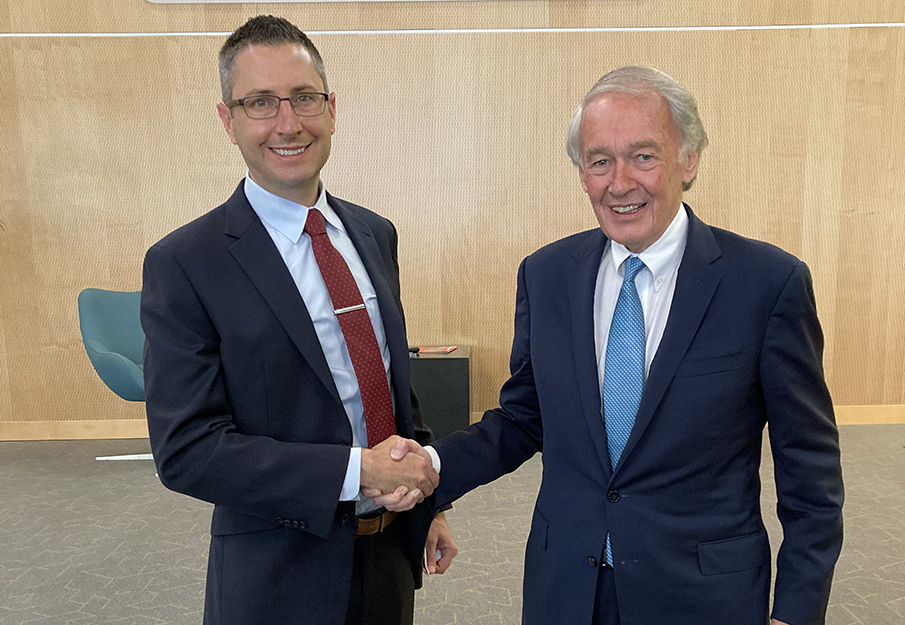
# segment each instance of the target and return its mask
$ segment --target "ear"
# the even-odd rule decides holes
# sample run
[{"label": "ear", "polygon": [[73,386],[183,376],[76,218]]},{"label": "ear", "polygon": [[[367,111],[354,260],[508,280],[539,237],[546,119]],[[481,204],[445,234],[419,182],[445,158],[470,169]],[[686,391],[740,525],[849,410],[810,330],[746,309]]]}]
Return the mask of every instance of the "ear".
[{"label": "ear", "polygon": [[579,167],[578,170],[581,186],[586,195],[588,191],[586,180],[586,175],[585,171],[583,167]]},{"label": "ear", "polygon": [[331,121],[331,135],[335,133],[336,109],[336,97],[335,92],[331,92],[329,96],[328,106],[328,110],[330,115]]},{"label": "ear", "polygon": [[232,124],[233,120],[231,112],[231,109],[221,102],[217,102],[217,111],[223,125],[230,140],[234,145],[237,144],[233,131]]},{"label": "ear", "polygon": [[696,151],[686,155],[684,161],[683,181],[686,185],[695,179],[695,178],[699,162],[700,151]]}]

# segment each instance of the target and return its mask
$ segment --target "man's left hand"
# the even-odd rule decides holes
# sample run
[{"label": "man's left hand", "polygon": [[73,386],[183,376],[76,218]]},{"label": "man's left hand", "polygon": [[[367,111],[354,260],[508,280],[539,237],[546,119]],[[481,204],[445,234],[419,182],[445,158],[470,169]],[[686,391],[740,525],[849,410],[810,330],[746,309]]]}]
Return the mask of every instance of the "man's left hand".
[{"label": "man's left hand", "polygon": [[[425,546],[425,569],[428,574],[442,574],[447,571],[458,550],[444,515],[441,511],[434,519],[430,527]],[[441,555],[440,559],[436,559],[436,553],[439,549]]]}]

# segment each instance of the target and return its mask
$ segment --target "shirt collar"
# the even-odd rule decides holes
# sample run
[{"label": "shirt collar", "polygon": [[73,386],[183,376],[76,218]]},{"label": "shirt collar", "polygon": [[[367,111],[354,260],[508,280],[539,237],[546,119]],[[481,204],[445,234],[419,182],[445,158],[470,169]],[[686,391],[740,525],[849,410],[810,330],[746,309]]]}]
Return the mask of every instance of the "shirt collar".
[{"label": "shirt collar", "polygon": [[[668,276],[678,269],[686,245],[688,228],[688,217],[684,202],[663,235],[643,252],[637,255],[650,271],[653,277],[653,287],[657,292]],[[611,239],[611,259],[618,273],[619,268],[628,257],[634,255],[623,245]]]},{"label": "shirt collar", "polygon": [[309,210],[314,207],[324,215],[326,223],[341,232],[346,232],[342,222],[327,201],[324,184],[320,184],[318,198],[313,207],[308,207],[275,195],[263,188],[246,175],[244,188],[247,199],[260,219],[282,234],[296,245],[299,241],[303,233]]}]

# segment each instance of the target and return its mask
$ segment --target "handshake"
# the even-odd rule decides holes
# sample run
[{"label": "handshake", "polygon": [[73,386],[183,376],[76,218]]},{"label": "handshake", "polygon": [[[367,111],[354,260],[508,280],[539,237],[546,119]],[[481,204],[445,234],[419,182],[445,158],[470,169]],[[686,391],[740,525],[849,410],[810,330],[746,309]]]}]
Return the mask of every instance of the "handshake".
[{"label": "handshake", "polygon": [[439,475],[433,466],[430,454],[418,442],[394,435],[372,448],[362,449],[360,486],[362,495],[373,499],[376,504],[392,511],[407,511],[432,494],[439,483]]},{"label": "handshake", "polygon": [[[439,474],[433,467],[431,454],[415,441],[394,435],[371,449],[363,448],[361,452],[361,468],[360,485],[362,494],[388,510],[397,512],[409,510],[432,494],[439,483]],[[433,519],[425,543],[423,566],[427,574],[442,574],[448,569],[458,550],[443,513],[439,512]]]}]

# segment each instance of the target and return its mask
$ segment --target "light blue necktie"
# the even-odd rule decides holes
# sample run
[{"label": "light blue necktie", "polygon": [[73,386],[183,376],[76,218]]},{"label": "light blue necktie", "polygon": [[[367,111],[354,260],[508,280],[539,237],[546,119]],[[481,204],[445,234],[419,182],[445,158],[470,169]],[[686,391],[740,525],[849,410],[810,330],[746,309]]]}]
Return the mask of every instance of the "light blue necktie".
[{"label": "light blue necktie", "polygon": [[[611,467],[615,468],[621,456],[633,427],[643,391],[645,372],[645,328],[643,311],[634,280],[644,265],[640,258],[631,256],[624,263],[624,279],[617,301],[610,328],[606,350],[603,397],[603,409]],[[606,557],[608,565],[613,563],[609,534],[606,543]]]}]

